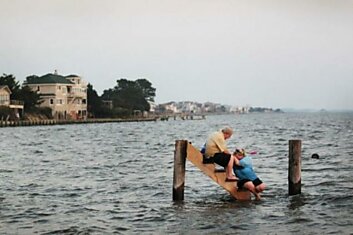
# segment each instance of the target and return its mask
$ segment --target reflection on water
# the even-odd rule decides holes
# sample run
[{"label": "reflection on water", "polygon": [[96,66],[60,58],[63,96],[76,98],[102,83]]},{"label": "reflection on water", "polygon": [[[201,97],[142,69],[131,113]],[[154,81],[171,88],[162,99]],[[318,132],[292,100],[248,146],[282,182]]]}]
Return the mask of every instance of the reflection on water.
[{"label": "reflection on water", "polygon": [[[353,156],[353,114],[335,114],[327,113],[299,114],[290,113],[286,114],[268,114],[209,116],[204,120],[137,123],[114,123],[81,125],[4,128],[0,129],[0,234],[73,234],[150,233],[201,234],[205,233],[276,234],[320,234],[350,234],[353,229],[352,222],[353,204],[352,168]],[[233,199],[188,162],[186,168],[185,202],[179,203],[172,202],[173,156],[175,140],[186,139],[201,148],[208,134],[230,124],[236,131],[229,143],[230,148],[241,147],[259,152],[253,158],[255,169],[260,177],[268,186],[261,201],[240,202]],[[288,139],[302,139],[302,194],[289,197],[287,191]],[[320,159],[311,158],[312,153],[319,153]]]},{"label": "reflection on water", "polygon": [[306,200],[305,195],[301,194],[299,195],[295,195],[290,197],[289,200],[288,209],[293,210],[300,210],[300,208],[306,205]]}]

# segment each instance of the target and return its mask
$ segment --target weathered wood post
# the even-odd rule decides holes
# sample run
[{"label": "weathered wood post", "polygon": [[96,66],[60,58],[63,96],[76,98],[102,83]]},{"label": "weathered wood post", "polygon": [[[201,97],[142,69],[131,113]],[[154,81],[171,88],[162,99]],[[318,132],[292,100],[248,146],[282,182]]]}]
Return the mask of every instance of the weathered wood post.
[{"label": "weathered wood post", "polygon": [[289,195],[292,195],[301,194],[301,140],[289,140],[289,162],[288,173],[288,177]]},{"label": "weathered wood post", "polygon": [[174,167],[173,188],[173,200],[176,201],[180,201],[184,200],[184,195],[185,175],[185,166],[187,151],[187,141],[185,140],[177,140],[175,144],[174,161]]}]

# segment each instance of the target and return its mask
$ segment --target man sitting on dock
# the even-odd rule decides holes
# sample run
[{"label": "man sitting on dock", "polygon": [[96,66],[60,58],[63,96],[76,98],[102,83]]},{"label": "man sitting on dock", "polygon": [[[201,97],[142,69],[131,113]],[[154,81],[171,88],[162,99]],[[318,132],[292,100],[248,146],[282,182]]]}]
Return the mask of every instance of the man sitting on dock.
[{"label": "man sitting on dock", "polygon": [[216,163],[222,166],[226,169],[226,181],[235,181],[238,179],[234,176],[233,171],[233,167],[235,159],[235,158],[228,150],[226,144],[226,140],[230,138],[233,134],[233,130],[229,127],[225,127],[225,128],[210,135],[206,143],[205,156],[207,158],[212,157],[215,164]]}]

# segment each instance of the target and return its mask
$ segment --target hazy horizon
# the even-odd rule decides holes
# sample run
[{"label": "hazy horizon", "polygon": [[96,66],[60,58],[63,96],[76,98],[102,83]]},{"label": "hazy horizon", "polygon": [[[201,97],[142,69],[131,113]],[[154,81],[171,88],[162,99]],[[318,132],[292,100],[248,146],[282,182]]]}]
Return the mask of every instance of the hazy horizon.
[{"label": "hazy horizon", "polygon": [[247,1],[231,0],[178,0],[103,0],[98,2],[91,0],[0,0],[1,13],[0,18],[0,73],[12,74],[21,82],[29,75],[43,75],[57,71],[62,75],[77,74],[93,85],[99,94],[116,85],[116,80],[123,78],[134,80],[141,78],[148,79],[156,89],[156,103],[188,100],[203,103],[207,101],[235,106],[243,106],[302,109],[353,110],[353,0],[332,1],[328,0],[297,1],[281,0],[262,1],[258,0]]}]

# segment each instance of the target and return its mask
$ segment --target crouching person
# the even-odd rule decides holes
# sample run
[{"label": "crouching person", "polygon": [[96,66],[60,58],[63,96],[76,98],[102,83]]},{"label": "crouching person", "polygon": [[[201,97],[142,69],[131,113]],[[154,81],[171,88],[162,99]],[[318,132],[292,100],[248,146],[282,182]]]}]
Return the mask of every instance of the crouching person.
[{"label": "crouching person", "polygon": [[260,193],[265,190],[265,185],[257,176],[252,166],[252,160],[250,156],[245,156],[245,151],[243,150],[238,150],[238,149],[233,153],[234,159],[234,166],[233,168],[236,175],[239,179],[237,185],[239,189],[244,188],[248,189],[250,192],[254,194],[257,200],[261,200]]},{"label": "crouching person", "polygon": [[210,135],[206,143],[205,154],[206,158],[212,158],[213,162],[224,167],[226,170],[226,181],[236,181],[237,179],[234,175],[233,173],[234,157],[228,150],[226,144],[226,140],[227,140],[232,136],[233,132],[232,128],[226,127],[225,128]]}]

